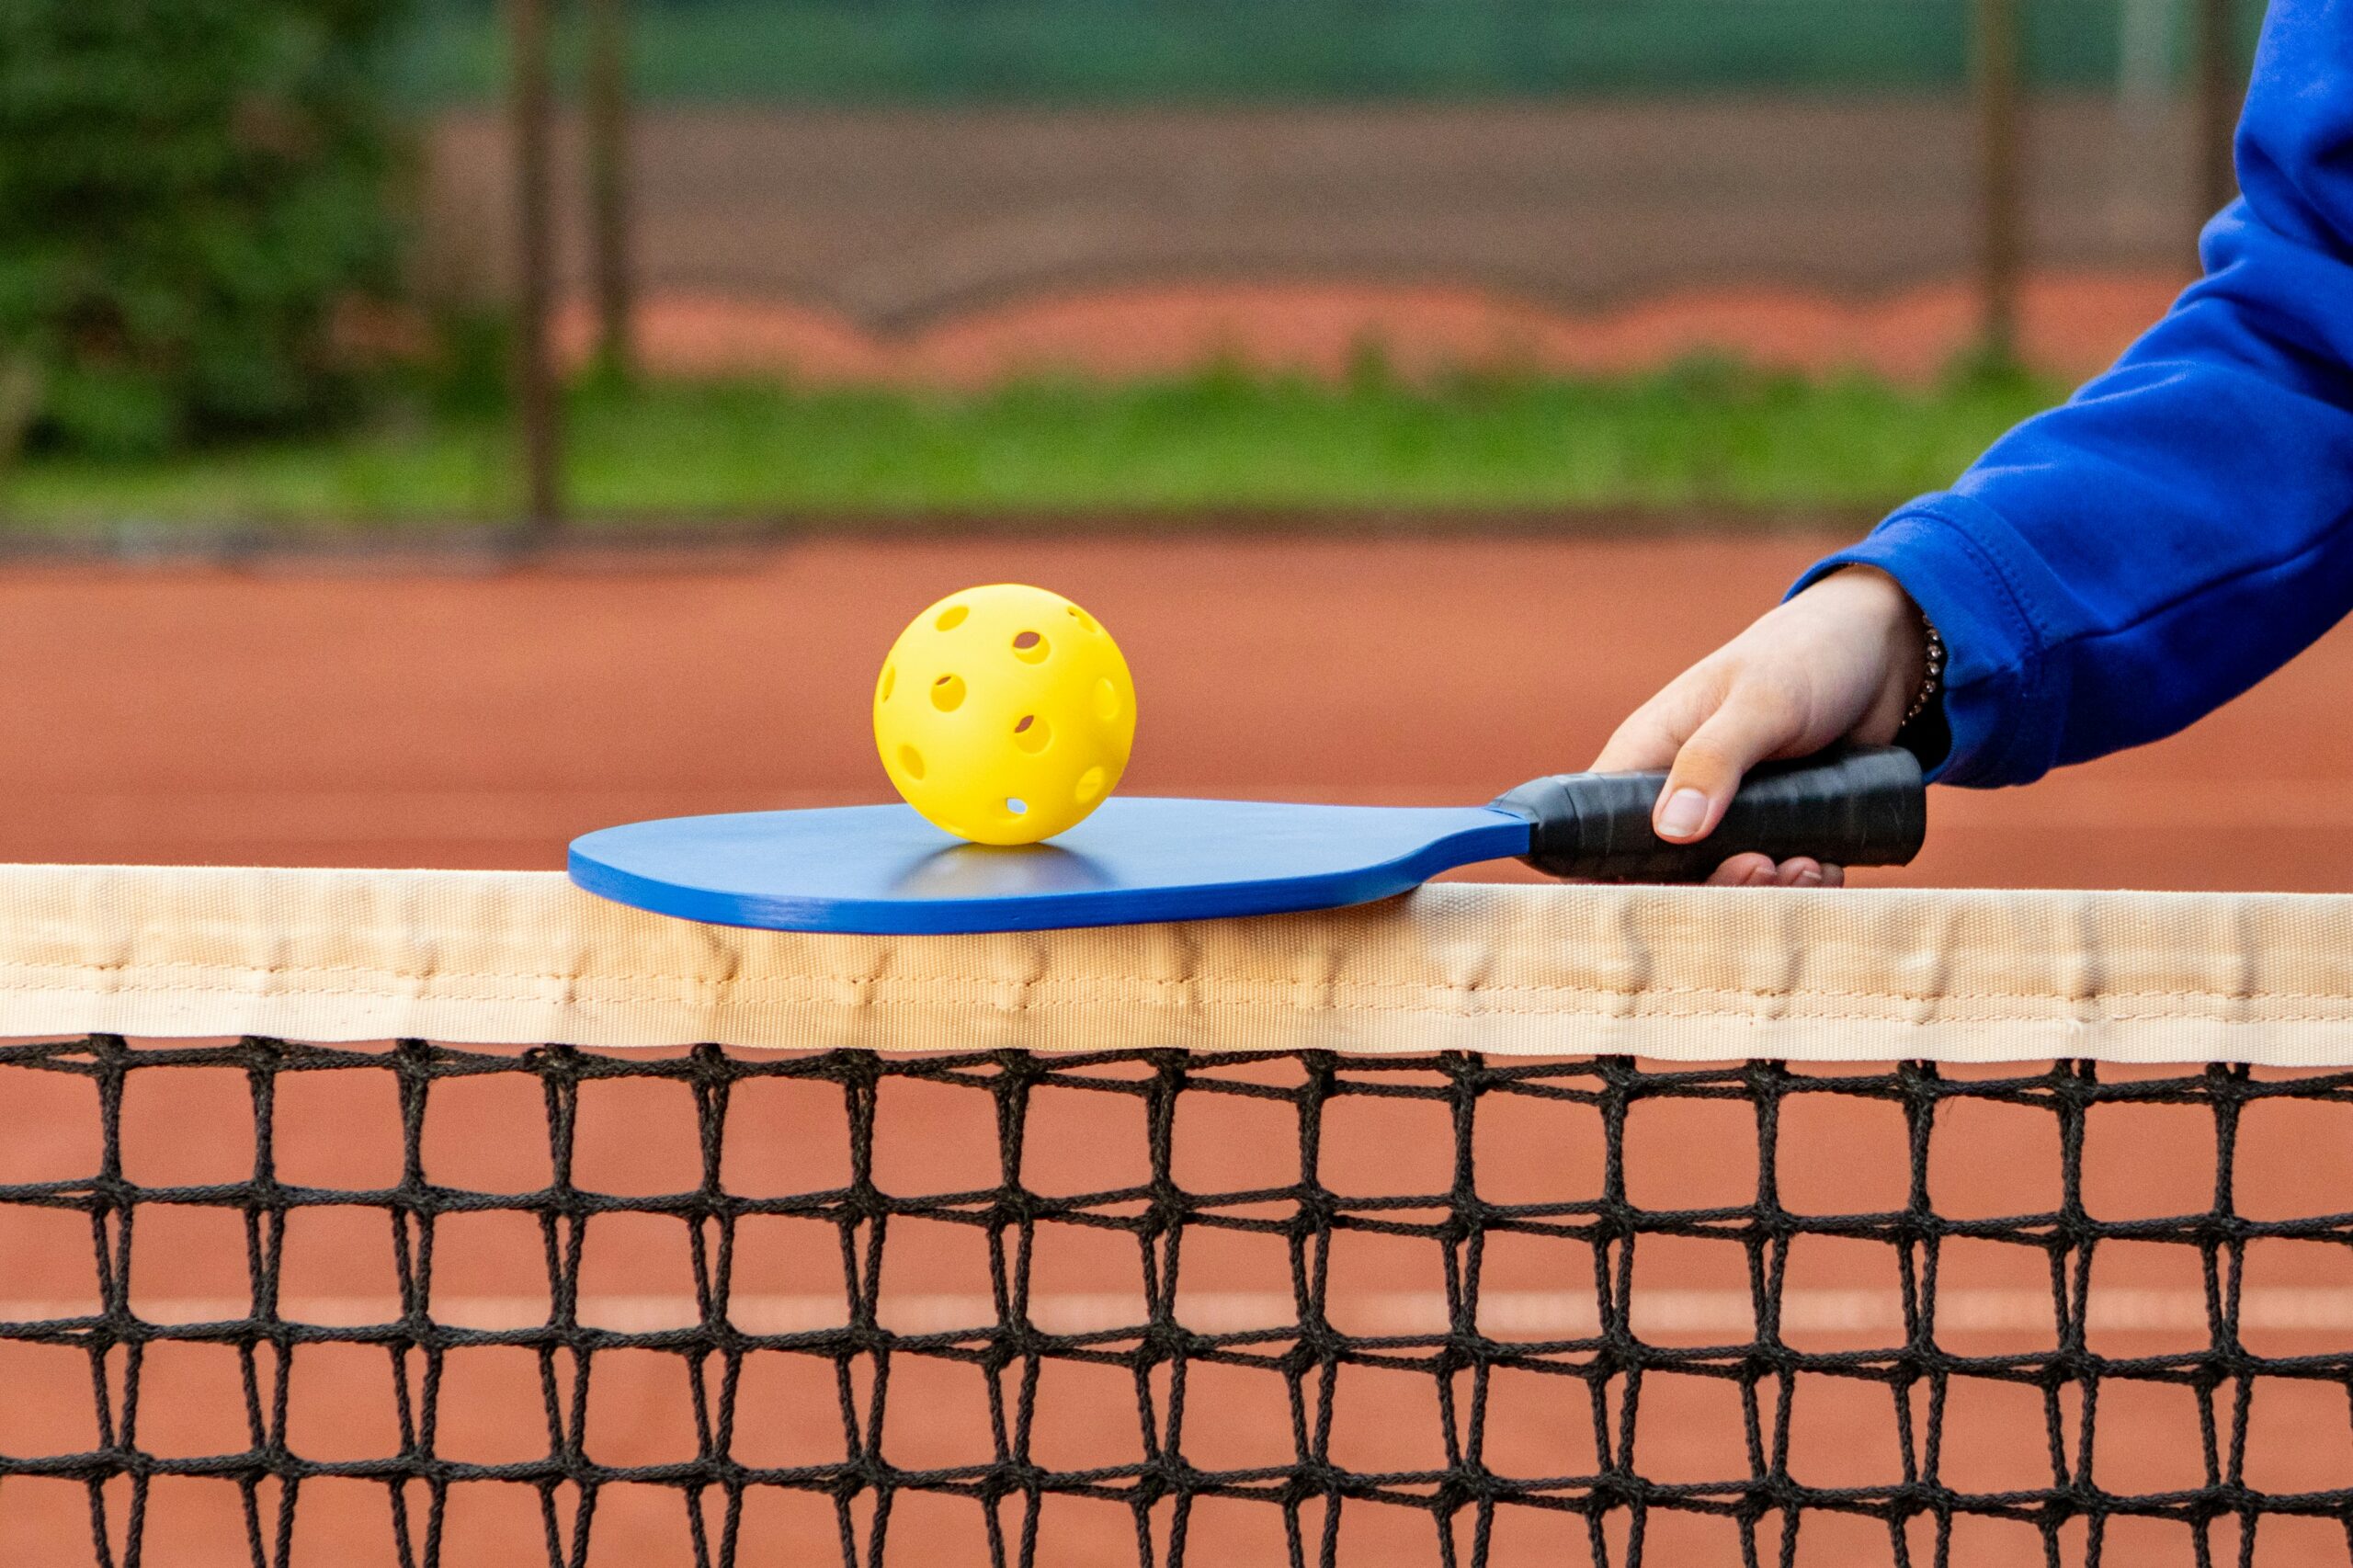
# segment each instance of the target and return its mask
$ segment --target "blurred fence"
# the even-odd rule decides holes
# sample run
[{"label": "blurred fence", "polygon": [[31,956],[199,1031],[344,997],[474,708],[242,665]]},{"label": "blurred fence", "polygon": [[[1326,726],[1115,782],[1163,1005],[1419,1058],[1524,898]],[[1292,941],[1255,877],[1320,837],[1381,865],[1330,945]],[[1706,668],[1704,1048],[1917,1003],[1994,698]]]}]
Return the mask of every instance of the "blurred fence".
[{"label": "blurred fence", "polygon": [[[1958,89],[1970,76],[1974,0],[633,0],[631,83],[646,102],[825,105],[1546,98],[1563,94],[1842,93]],[[2126,94],[2162,92],[2188,73],[2195,20],[2185,0],[2026,0],[2018,19],[2022,77],[2034,87]],[[502,91],[505,55],[494,0],[426,0],[405,59],[408,89],[420,102],[484,102]],[[578,50],[578,28],[559,18],[558,47]],[[2257,7],[2239,6],[2239,30],[2251,37]]]},{"label": "blurred fence", "polygon": [[[1921,373],[1976,344],[2079,369],[2113,352],[2192,269],[2191,234],[2228,191],[2227,141],[2257,8],[2235,0],[425,0],[402,64],[404,91],[430,119],[433,252],[443,275],[524,291],[525,409],[550,406],[552,370],[536,346],[676,369],[969,381],[1034,370],[1149,374],[1215,355],[1328,369],[1373,339],[1417,366],[1498,360],[1552,369],[1650,363],[1707,347],[1795,364]],[[533,467],[554,472],[545,432]]]},{"label": "blurred fence", "polygon": [[[1490,294],[1552,313],[1615,312],[1683,295],[1781,290],[1857,302],[1972,276],[1980,249],[1980,161],[1972,105],[1952,93],[1891,97],[1201,108],[641,108],[633,134],[635,273],[647,310],[767,304],[778,324],[790,306],[897,340],[1014,310],[1075,310],[1078,297],[1179,289],[1233,297],[1252,290]],[[2188,267],[2194,214],[2190,117],[2175,102],[2127,115],[2110,101],[2074,96],[2025,105],[2019,157],[2024,253],[2045,272],[2179,276]],[[444,116],[434,138],[441,233],[476,277],[506,277],[507,131],[494,114]],[[594,274],[577,119],[565,120],[557,185],[564,199],[558,293],[577,300]]]}]

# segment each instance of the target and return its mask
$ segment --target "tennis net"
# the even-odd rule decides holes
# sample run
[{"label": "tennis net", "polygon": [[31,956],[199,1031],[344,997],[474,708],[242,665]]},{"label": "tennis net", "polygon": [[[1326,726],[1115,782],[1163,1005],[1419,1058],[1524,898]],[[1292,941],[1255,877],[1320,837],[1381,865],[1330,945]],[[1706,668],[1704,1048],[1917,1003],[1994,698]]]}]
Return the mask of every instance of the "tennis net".
[{"label": "tennis net", "polygon": [[2279,897],[1438,887],[1373,909],[1188,926],[912,940],[714,931],[596,903],[551,875],[22,868],[1,873],[0,1079],[0,1558],[37,1563],[1230,1563],[2347,1562],[2353,1506],[2353,901]]}]

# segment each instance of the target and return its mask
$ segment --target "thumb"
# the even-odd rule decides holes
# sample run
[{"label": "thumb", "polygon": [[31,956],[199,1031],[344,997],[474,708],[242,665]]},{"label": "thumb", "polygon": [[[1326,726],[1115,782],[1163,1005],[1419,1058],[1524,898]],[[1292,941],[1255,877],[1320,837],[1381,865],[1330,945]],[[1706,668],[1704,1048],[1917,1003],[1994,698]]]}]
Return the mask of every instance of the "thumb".
[{"label": "thumb", "polygon": [[1733,690],[1721,707],[1697,728],[1678,750],[1653,814],[1654,829],[1661,839],[1683,844],[1704,838],[1722,819],[1745,773],[1758,762],[1779,755],[1800,736],[1802,726],[1783,703],[1753,691]]}]

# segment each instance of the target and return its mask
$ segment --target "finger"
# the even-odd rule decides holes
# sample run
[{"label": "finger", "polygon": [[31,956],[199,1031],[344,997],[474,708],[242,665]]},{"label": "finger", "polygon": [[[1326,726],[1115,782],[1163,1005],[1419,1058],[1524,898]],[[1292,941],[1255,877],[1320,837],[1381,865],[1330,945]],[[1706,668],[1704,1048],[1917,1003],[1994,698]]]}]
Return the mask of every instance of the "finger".
[{"label": "finger", "polygon": [[1663,770],[1669,767],[1688,733],[1658,718],[1647,706],[1620,725],[1589,767],[1592,772],[1617,773]]},{"label": "finger", "polygon": [[1712,672],[1694,670],[1677,679],[1646,702],[1620,725],[1592,765],[1592,772],[1619,772],[1663,770],[1670,767],[1679,750],[1713,710],[1721,699],[1721,689]]},{"label": "finger", "polygon": [[1745,772],[1756,763],[1777,754],[1800,733],[1785,703],[1763,694],[1734,692],[1679,748],[1654,812],[1654,830],[1666,842],[1689,843],[1704,837],[1716,827]]},{"label": "finger", "polygon": [[1735,887],[1760,885],[1760,880],[1768,884],[1775,872],[1774,863],[1765,855],[1755,853],[1745,853],[1729,858],[1706,879],[1706,885]]},{"label": "finger", "polygon": [[1818,861],[1807,857],[1797,857],[1785,861],[1779,866],[1776,878],[1776,885],[1787,888],[1818,887],[1824,883],[1824,869]]},{"label": "finger", "polygon": [[1844,868],[1836,865],[1824,865],[1823,869],[1824,878],[1822,885],[1827,888],[1835,888],[1843,887],[1845,881]]}]

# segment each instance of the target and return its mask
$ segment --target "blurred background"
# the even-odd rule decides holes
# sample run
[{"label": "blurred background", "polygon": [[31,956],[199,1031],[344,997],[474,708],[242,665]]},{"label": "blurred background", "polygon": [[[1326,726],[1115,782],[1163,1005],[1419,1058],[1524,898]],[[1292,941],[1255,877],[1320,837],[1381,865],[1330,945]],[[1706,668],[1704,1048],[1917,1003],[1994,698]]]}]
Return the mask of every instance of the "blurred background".
[{"label": "blurred background", "polygon": [[312,531],[339,524],[804,522],[824,515],[1119,510],[1843,508],[1864,514],[1941,482],[1991,433],[2114,354],[2192,272],[2196,228],[2230,193],[2227,140],[2258,8],[2249,0],[254,0],[89,7],[33,0],[10,9],[0,337],[9,347],[0,447],[17,460],[0,501],[17,533],[174,523]]},{"label": "blurred background", "polygon": [[[22,0],[0,14],[0,855],[552,866],[571,833],[638,814],[876,796],[864,697],[883,649],[914,609],[972,581],[1037,580],[1088,603],[1129,644],[1145,713],[1131,788],[1369,799],[1482,799],[1529,774],[1582,766],[1631,705],[1768,605],[1808,560],[1910,495],[1943,485],[1995,435],[2107,361],[2194,275],[2197,229],[2232,193],[2228,142],[2261,15],[2250,0]],[[2342,887],[2353,864],[2353,745],[2329,719],[2353,653],[2336,642],[2182,740],[2014,795],[1952,800],[1916,880]]]}]

